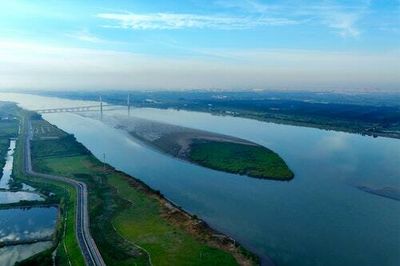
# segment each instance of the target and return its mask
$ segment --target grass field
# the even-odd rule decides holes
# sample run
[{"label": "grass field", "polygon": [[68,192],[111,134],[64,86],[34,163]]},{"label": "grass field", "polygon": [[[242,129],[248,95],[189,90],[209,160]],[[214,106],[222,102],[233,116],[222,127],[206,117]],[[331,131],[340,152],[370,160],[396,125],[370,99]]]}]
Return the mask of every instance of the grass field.
[{"label": "grass field", "polygon": [[237,263],[231,255],[215,248],[205,245],[190,235],[186,233],[183,229],[173,225],[166,220],[160,218],[161,209],[158,201],[150,198],[144,194],[131,192],[131,187],[127,186],[125,182],[116,176],[110,177],[110,184],[117,189],[124,198],[135,204],[128,209],[118,215],[113,221],[113,223],[120,234],[137,243],[151,254],[151,258],[154,265],[237,265]]},{"label": "grass field", "polygon": [[214,232],[194,217],[185,214],[174,207],[170,208],[168,202],[141,182],[116,170],[109,166],[104,169],[103,164],[87,151],[85,147],[70,136],[53,139],[36,138],[32,143],[33,166],[36,171],[56,174],[82,180],[87,184],[89,193],[89,203],[90,227],[93,236],[107,265],[149,265],[151,260],[152,265],[237,265],[239,260],[241,264],[248,265],[254,264],[255,259],[243,252],[241,248],[213,237]]},{"label": "grass field", "polygon": [[66,137],[68,134],[61,130],[56,127],[52,126],[51,124],[44,120],[39,116],[33,114],[32,119],[33,139],[56,139],[62,137]]},{"label": "grass field", "polygon": [[190,160],[203,166],[218,170],[261,178],[280,180],[289,180],[293,178],[293,174],[284,161],[279,155],[264,147],[260,146],[250,145],[228,142],[206,141],[196,141],[191,144],[189,156]]}]

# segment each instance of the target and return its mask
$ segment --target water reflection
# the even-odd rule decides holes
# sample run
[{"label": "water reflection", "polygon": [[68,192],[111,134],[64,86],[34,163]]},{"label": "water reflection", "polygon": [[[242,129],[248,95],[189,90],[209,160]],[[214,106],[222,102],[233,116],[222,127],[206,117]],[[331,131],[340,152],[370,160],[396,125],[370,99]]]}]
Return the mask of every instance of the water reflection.
[{"label": "water reflection", "polygon": [[22,201],[43,201],[44,199],[42,196],[36,193],[32,193],[35,189],[28,185],[22,183],[22,190],[26,191],[16,191],[18,192],[10,191],[5,191],[9,189],[13,167],[14,157],[14,153],[16,145],[16,140],[12,139],[10,143],[6,158],[6,162],[3,168],[3,174],[0,180],[0,189],[2,189],[0,192],[0,204],[4,204],[15,203]]},{"label": "water reflection", "polygon": [[27,192],[21,191],[14,192],[6,191],[0,191],[0,204],[4,204],[15,203],[22,201],[44,201],[44,198],[40,195],[36,193]]},{"label": "water reflection", "polygon": [[47,241],[43,242],[40,242],[32,244],[20,245],[9,246],[1,248],[0,249],[0,261],[2,266],[11,266],[15,264],[17,262],[21,261],[30,257],[51,247],[53,242]]},{"label": "water reflection", "polygon": [[16,141],[12,139],[11,141],[10,139],[10,144],[9,149],[6,156],[6,162],[3,168],[3,174],[0,180],[0,189],[8,189],[9,187],[9,183],[11,176],[13,166],[14,156],[13,156],[16,145]]},{"label": "water reflection", "polygon": [[50,207],[46,208],[34,208],[24,209],[20,208],[12,209],[6,209],[0,210],[0,242],[5,242],[27,240],[38,240],[50,237],[54,232],[56,221],[58,211],[56,207]]}]

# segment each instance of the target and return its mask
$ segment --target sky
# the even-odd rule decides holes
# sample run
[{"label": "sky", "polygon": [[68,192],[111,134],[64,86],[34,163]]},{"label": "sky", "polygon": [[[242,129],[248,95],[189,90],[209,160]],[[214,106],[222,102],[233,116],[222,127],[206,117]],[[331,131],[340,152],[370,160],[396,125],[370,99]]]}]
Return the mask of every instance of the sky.
[{"label": "sky", "polygon": [[25,1],[0,0],[0,90],[30,89],[57,90],[90,90],[119,89],[123,90],[198,89],[258,90],[262,89],[307,90],[360,90],[371,89],[400,91],[400,0],[384,0],[312,1],[211,0],[93,1],[29,0]]}]

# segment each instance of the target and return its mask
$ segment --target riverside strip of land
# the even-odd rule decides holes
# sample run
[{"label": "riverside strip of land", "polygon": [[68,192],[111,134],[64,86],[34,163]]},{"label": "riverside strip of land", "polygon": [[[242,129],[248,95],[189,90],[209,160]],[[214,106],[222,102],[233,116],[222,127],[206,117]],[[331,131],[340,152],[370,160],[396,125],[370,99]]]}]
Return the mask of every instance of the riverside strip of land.
[{"label": "riverside strip of land", "polygon": [[[60,199],[60,207],[62,218],[58,240],[53,249],[42,253],[20,264],[35,265],[42,261],[49,261],[54,249],[56,262],[60,265],[83,265],[84,259],[78,247],[80,242],[76,237],[77,228],[76,219],[77,215],[75,206],[80,205],[74,185],[63,180],[48,177],[61,177],[71,179],[78,183],[86,184],[87,189],[89,225],[93,238],[104,261],[108,265],[257,265],[257,258],[246,251],[228,237],[213,230],[200,220],[182,210],[168,201],[159,193],[153,190],[138,180],[114,169],[97,160],[84,146],[77,142],[73,136],[69,135],[43,120],[40,116],[31,113],[21,112],[24,119],[32,119],[32,138],[30,148],[33,168],[35,172],[45,173],[45,176],[28,174],[23,172],[24,151],[23,138],[18,139],[15,163],[15,178],[57,194]],[[26,123],[22,131],[29,129]]]},{"label": "riverside strip of land", "polygon": [[36,172],[32,170],[31,157],[31,147],[30,142],[32,139],[32,127],[30,119],[29,120],[25,119],[24,122],[28,124],[24,126],[25,144],[24,157],[25,165],[24,169],[27,175],[31,175],[52,180],[60,181],[72,185],[75,189],[77,193],[76,218],[76,235],[78,239],[79,245],[85,260],[86,265],[92,265],[101,266],[105,265],[100,253],[90,233],[89,224],[87,196],[87,188],[85,183],[61,176],[51,175]]}]

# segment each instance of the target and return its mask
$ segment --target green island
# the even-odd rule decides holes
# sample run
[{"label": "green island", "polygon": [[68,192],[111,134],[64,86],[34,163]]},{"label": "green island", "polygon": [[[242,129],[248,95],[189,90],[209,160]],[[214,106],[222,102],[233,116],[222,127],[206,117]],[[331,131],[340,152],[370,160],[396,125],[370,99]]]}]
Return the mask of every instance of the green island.
[{"label": "green island", "polygon": [[74,187],[63,182],[27,175],[23,172],[24,162],[24,134],[28,127],[28,120],[32,120],[33,139],[31,145],[33,169],[38,172],[60,175],[85,182],[88,188],[90,230],[103,258],[107,265],[255,265],[259,263],[258,258],[243,248],[228,237],[212,229],[204,222],[171,203],[159,192],[152,189],[139,180],[102,163],[71,135],[66,133],[44,120],[37,114],[18,109],[16,115],[19,119],[21,128],[14,159],[13,179],[16,184],[23,182],[36,188],[44,195],[52,195],[52,203],[56,202],[59,206],[60,215],[52,248],[19,263],[19,265],[52,265],[53,253],[57,265],[83,265],[84,261],[76,238],[75,225],[77,199]]},{"label": "green island", "polygon": [[294,175],[285,162],[278,154],[263,146],[248,140],[228,135],[202,130],[180,126],[152,120],[134,117],[130,117],[129,120],[123,120],[112,119],[109,123],[116,128],[123,129],[129,132],[131,136],[151,146],[164,153],[180,159],[212,169],[256,178],[286,181],[293,179]]},{"label": "green island", "polygon": [[278,154],[262,146],[256,145],[250,145],[241,143],[214,141],[193,141],[190,147],[189,158],[192,161],[200,165],[217,170],[260,178],[280,180],[288,180],[293,179],[294,175],[285,162]]}]

